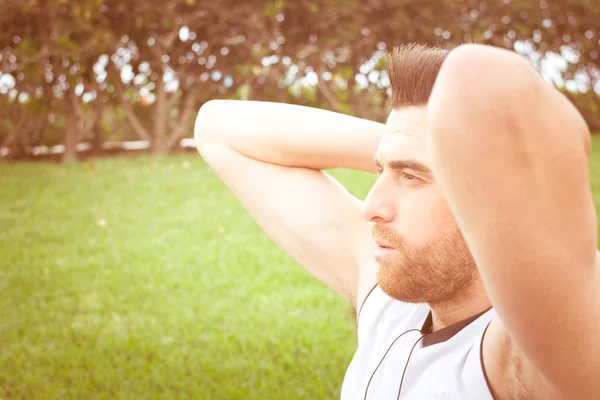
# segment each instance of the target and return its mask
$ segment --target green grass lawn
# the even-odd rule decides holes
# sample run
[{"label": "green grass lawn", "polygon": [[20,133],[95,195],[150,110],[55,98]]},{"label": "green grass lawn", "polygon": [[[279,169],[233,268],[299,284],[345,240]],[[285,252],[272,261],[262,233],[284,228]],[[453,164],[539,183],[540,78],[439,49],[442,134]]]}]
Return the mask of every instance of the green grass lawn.
[{"label": "green grass lawn", "polygon": [[[348,304],[289,260],[266,236],[198,156],[191,154],[154,158],[147,156],[105,159],[69,166],[46,164],[2,164],[0,216],[0,399],[183,399],[332,399],[338,397],[343,375],[355,348],[354,325]],[[336,173],[357,195],[365,195],[373,178],[369,174]]]},{"label": "green grass lawn", "polygon": [[[349,305],[290,261],[261,231],[197,155],[187,154],[153,158],[148,156],[102,159],[71,166],[43,163],[1,164],[0,193],[0,399],[338,399],[343,376],[357,343]],[[364,198],[375,177],[345,170],[333,172],[354,194]],[[591,164],[592,185],[598,205],[600,200],[600,140],[596,139]]]}]

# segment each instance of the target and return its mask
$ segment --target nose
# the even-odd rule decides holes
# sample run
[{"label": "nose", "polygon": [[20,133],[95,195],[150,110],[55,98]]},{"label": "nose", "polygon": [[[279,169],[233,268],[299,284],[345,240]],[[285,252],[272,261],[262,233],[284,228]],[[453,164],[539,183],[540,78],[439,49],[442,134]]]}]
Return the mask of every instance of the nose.
[{"label": "nose", "polygon": [[395,217],[396,211],[391,200],[390,196],[383,196],[378,189],[376,184],[368,195],[363,204],[363,217],[366,221],[381,224],[391,222]]}]

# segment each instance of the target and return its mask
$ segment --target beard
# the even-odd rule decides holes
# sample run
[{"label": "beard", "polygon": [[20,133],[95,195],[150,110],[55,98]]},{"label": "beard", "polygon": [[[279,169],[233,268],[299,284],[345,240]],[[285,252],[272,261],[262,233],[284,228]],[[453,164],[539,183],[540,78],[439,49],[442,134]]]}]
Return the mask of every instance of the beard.
[{"label": "beard", "polygon": [[376,225],[373,229],[373,236],[385,240],[395,248],[396,257],[377,261],[380,267],[377,272],[377,281],[381,289],[391,297],[397,300],[410,303],[417,303],[440,304],[457,302],[470,295],[479,279],[479,273],[472,255],[457,225],[447,233],[424,245],[419,246],[409,244],[402,236],[390,229]]}]

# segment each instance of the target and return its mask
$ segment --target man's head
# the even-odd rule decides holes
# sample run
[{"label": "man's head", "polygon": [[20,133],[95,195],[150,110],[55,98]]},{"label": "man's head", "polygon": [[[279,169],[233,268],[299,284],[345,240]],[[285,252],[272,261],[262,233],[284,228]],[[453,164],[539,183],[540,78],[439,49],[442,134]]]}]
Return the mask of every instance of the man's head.
[{"label": "man's head", "polygon": [[449,50],[413,45],[396,48],[386,58],[392,93],[388,102],[391,110],[387,123],[390,133],[383,138],[377,151],[375,161],[381,174],[365,201],[365,219],[374,223],[373,237],[378,246],[375,255],[380,266],[377,277],[380,287],[391,296],[402,301],[418,303],[440,304],[459,300],[469,296],[480,278],[475,263],[444,197],[431,172],[427,147],[428,131],[426,106],[438,73]]}]

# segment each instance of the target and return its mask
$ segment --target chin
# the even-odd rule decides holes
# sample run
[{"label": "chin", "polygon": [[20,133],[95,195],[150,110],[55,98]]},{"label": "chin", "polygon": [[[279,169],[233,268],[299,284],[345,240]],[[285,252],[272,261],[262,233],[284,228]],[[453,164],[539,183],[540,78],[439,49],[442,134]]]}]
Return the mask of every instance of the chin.
[{"label": "chin", "polygon": [[425,246],[404,246],[394,255],[389,254],[388,257],[378,259],[379,267],[377,274],[377,281],[382,290],[391,297],[400,301],[412,303],[426,303],[431,304],[455,300],[468,292],[479,279],[478,271],[474,260],[464,240],[458,231],[454,234],[447,236]]},{"label": "chin", "polygon": [[460,297],[472,287],[478,276],[476,267],[466,264],[453,268],[452,264],[421,262],[414,262],[415,260],[406,259],[399,263],[389,264],[381,264],[377,272],[377,283],[385,294],[399,301],[410,303],[421,303],[436,304],[455,300]]},{"label": "chin", "polygon": [[406,264],[401,263],[396,265],[385,264],[380,266],[377,273],[377,282],[384,293],[397,300],[410,303],[424,303],[428,302],[432,291],[435,291],[436,282],[423,270],[415,270],[415,268],[408,268]]}]

